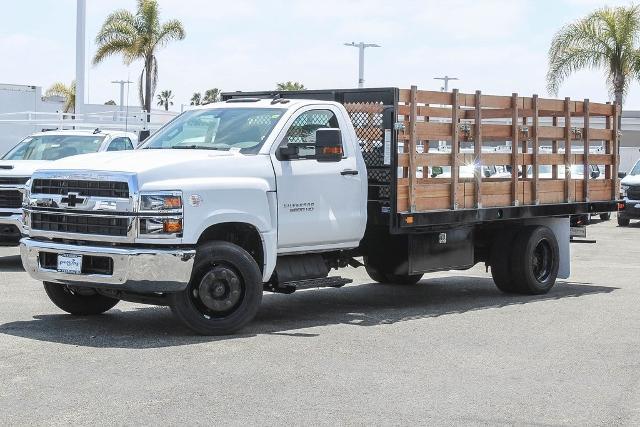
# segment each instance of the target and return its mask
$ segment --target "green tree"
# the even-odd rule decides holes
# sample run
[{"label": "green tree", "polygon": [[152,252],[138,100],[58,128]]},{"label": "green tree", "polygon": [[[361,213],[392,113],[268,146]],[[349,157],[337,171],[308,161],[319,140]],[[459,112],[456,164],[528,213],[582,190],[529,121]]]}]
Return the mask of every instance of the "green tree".
[{"label": "green tree", "polygon": [[75,112],[76,87],[76,83],[74,79],[70,85],[66,85],[61,82],[57,82],[52,85],[45,93],[45,97],[55,96],[59,96],[65,99],[63,107],[63,113],[71,113]]},{"label": "green tree", "polygon": [[631,82],[638,77],[640,70],[640,55],[638,51],[637,43],[640,38],[640,10],[638,6],[601,8],[585,17],[565,26],[554,36],[549,51],[549,66],[547,76],[547,87],[550,94],[557,95],[560,85],[572,74],[583,69],[595,69],[604,71],[607,78],[607,86],[615,101],[621,107]]},{"label": "green tree", "polygon": [[191,98],[190,105],[196,105],[194,106],[201,105],[201,101],[202,97],[200,92],[194,92]]},{"label": "green tree", "polygon": [[285,91],[291,91],[306,90],[305,86],[301,83],[296,81],[288,81],[284,82],[278,83],[276,85],[276,90]]},{"label": "green tree", "polygon": [[219,102],[221,98],[221,93],[223,92],[219,89],[217,88],[213,88],[205,91],[204,96],[202,100],[202,104],[205,105],[210,103]]},{"label": "green tree", "polygon": [[157,105],[160,106],[164,106],[165,111],[168,111],[169,106],[174,104],[172,100],[174,97],[171,90],[163,90],[157,97],[158,100]]},{"label": "green tree", "polygon": [[156,51],[174,40],[184,40],[185,32],[181,22],[177,20],[170,20],[163,23],[160,22],[160,11],[156,0],[138,0],[136,14],[124,9],[116,10],[107,17],[96,37],[97,51],[93,59],[94,65],[100,63],[107,57],[118,54],[122,55],[124,63],[128,65],[137,60],[142,60],[144,65],[139,80],[139,94],[141,105],[146,111],[150,111],[153,97],[158,80],[158,64],[156,56]]}]

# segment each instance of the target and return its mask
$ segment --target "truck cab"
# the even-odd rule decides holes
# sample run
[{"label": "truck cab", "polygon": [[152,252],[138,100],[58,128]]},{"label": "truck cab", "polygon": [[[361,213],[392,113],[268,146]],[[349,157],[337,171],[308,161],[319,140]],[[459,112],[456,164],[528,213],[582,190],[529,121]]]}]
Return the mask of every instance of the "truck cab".
[{"label": "truck cab", "polygon": [[623,208],[618,213],[618,226],[625,227],[629,225],[631,220],[636,220],[640,219],[640,161],[639,159],[621,181],[621,195],[623,199]]},{"label": "truck cab", "polygon": [[35,170],[46,167],[53,161],[75,155],[96,152],[109,151],[132,150],[137,144],[137,137],[134,133],[119,131],[96,130],[59,130],[35,133],[26,137],[6,153],[0,161],[0,246],[17,246],[23,233],[22,222],[22,204],[25,185]]},{"label": "truck cab", "polygon": [[[93,293],[94,300],[112,302],[141,295],[170,295],[158,303],[168,303],[187,324],[198,331],[213,331],[202,325],[202,316],[214,318],[232,309],[252,312],[261,298],[262,285],[244,300],[239,297],[250,289],[240,289],[238,283],[256,281],[286,290],[287,283],[327,276],[329,266],[343,264],[344,252],[358,248],[367,224],[367,174],[355,131],[343,106],[333,101],[239,99],[189,110],[154,134],[138,150],[90,154],[59,160],[48,169],[35,172],[28,190],[25,224],[30,237],[22,241],[22,254],[27,272],[44,282],[50,297],[69,312],[75,310],[55,295]],[[204,254],[220,254],[233,260],[214,265]],[[196,298],[188,284],[197,281]],[[80,312],[85,312],[89,298],[86,294]]]}]

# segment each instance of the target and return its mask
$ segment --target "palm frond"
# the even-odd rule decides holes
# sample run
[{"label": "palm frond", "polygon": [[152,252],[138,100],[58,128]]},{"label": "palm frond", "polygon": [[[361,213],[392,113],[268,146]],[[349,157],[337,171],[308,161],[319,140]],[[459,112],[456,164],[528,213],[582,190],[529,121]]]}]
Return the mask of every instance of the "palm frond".
[{"label": "palm frond", "polygon": [[170,20],[161,25],[160,30],[156,37],[155,46],[161,47],[165,46],[168,42],[176,40],[182,40],[187,36],[181,22],[177,20]]}]

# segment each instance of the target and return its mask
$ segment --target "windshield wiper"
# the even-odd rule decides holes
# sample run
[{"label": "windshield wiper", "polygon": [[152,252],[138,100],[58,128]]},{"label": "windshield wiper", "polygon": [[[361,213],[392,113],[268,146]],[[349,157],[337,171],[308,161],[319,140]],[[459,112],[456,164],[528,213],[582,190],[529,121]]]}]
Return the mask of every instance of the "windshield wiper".
[{"label": "windshield wiper", "polygon": [[218,150],[218,148],[209,146],[193,145],[176,145],[171,147],[171,149],[197,149],[214,150]]}]

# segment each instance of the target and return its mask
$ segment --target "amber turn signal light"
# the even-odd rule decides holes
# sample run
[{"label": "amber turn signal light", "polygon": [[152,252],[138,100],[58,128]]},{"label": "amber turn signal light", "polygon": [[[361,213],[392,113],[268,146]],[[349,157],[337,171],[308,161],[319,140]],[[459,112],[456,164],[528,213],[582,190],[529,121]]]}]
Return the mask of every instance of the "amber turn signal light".
[{"label": "amber turn signal light", "polygon": [[163,232],[166,233],[177,234],[182,232],[182,221],[179,219],[168,219],[163,222]]}]

